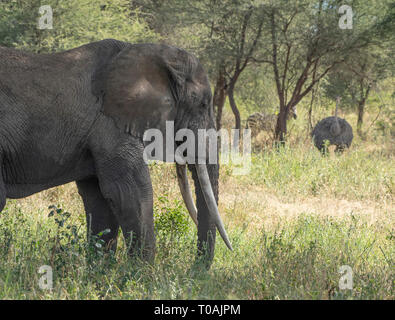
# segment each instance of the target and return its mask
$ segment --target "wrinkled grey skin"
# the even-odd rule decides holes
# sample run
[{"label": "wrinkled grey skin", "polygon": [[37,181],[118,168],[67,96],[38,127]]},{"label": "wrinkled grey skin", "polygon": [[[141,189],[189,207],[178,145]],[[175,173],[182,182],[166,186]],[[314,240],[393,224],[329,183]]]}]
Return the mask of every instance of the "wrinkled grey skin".
[{"label": "wrinkled grey skin", "polygon": [[[158,128],[164,132],[166,120],[175,120],[175,130],[186,128],[193,130],[215,128],[210,86],[205,72],[196,58],[182,50],[167,45],[145,44],[134,45],[109,39],[82,46],[62,53],[36,55],[0,46],[0,212],[4,207],[7,198],[23,198],[46,189],[75,181],[85,206],[88,224],[93,235],[108,228],[112,231],[102,237],[110,247],[115,249],[119,226],[127,243],[131,245],[131,252],[139,252],[143,258],[152,261],[155,250],[155,238],[153,220],[153,193],[148,167],[143,160],[143,132],[149,128]],[[189,165],[195,184],[198,227],[198,254],[205,256],[210,264],[214,253],[216,228],[203,197],[194,165]],[[218,202],[218,165],[207,165],[208,172],[215,197]]]},{"label": "wrinkled grey skin", "polygon": [[344,119],[337,117],[338,124],[338,128],[336,128],[336,117],[332,116],[323,119],[317,123],[312,132],[312,135],[315,146],[322,152],[325,153],[327,152],[327,147],[324,142],[327,140],[329,141],[329,145],[335,145],[336,147],[335,152],[342,152],[346,148],[350,148],[353,138],[353,131],[351,125]]}]

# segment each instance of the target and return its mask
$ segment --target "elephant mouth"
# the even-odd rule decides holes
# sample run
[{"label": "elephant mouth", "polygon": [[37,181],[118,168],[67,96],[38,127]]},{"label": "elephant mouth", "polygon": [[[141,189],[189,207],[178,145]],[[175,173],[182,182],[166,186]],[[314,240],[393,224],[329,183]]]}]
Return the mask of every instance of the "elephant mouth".
[{"label": "elephant mouth", "polygon": [[[179,187],[185,204],[192,219],[196,225],[198,225],[197,210],[193,200],[191,190],[188,182],[187,171],[187,164],[195,166],[198,179],[209,214],[214,222],[222,238],[229,249],[233,250],[219,212],[212,186],[210,180],[206,163],[217,163],[217,154],[214,152],[210,152],[211,148],[204,144],[205,147],[200,148],[199,139],[197,144],[195,144],[195,139],[188,140],[188,136],[184,136],[187,140],[178,140],[177,135],[174,135],[174,127],[170,127],[171,134],[169,140],[166,136],[166,142],[175,139],[176,151],[173,144],[168,150],[168,145],[166,145],[166,158],[169,153],[174,157],[171,162],[175,161],[176,165],[176,169]],[[183,130],[188,130],[195,137],[199,137],[199,132],[196,126],[190,126],[194,129],[187,129],[188,125],[176,132]],[[152,159],[164,161],[160,157]],[[157,147],[162,148],[162,142]],[[185,144],[185,149],[179,147]],[[159,152],[163,157],[163,150]],[[192,154],[188,154],[190,150],[193,150]],[[167,127],[169,122],[165,123]],[[168,129],[165,134],[168,135]]]},{"label": "elephant mouth", "polygon": [[[209,213],[213,219],[218,230],[223,240],[228,248],[233,251],[233,249],[229,239],[219,212],[208,174],[207,167],[205,164],[195,164],[197,174],[199,181],[204,197]],[[181,193],[184,201],[186,205],[188,211],[192,219],[196,225],[198,225],[197,214],[197,210],[193,200],[191,191],[188,180],[187,173],[187,169],[186,164],[180,164],[176,163],[177,178]]]}]

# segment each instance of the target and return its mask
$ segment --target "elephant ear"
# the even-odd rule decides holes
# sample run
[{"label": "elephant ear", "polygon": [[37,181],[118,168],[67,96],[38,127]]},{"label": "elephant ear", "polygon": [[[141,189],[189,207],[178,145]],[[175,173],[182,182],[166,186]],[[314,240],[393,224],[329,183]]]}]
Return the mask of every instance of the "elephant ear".
[{"label": "elephant ear", "polygon": [[103,75],[104,84],[103,113],[115,120],[118,127],[137,137],[142,137],[146,129],[156,128],[164,132],[166,121],[175,120],[179,98],[182,94],[186,79],[185,75],[166,61],[168,47],[152,44],[132,45],[119,53],[108,65]]}]

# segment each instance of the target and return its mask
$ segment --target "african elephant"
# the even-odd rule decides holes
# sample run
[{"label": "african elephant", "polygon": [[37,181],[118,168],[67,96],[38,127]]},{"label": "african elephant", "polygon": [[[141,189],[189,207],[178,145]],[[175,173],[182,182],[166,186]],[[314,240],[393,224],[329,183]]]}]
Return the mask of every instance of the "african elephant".
[{"label": "african elephant", "polygon": [[[206,73],[197,58],[183,50],[171,46],[156,44],[132,44],[110,39],[84,45],[66,52],[38,55],[0,46],[0,211],[5,207],[6,198],[22,198],[49,188],[75,181],[84,204],[90,233],[96,234],[106,229],[111,229],[103,238],[109,248],[115,248],[119,226],[130,248],[130,253],[137,252],[145,259],[152,261],[155,253],[155,237],[153,219],[153,194],[148,165],[144,159],[144,131],[154,127],[164,132],[166,121],[174,121],[175,130],[187,128],[197,134],[198,129],[215,128],[210,85]],[[214,256],[216,227],[227,245],[231,246],[218,211],[218,164],[196,164],[176,165],[181,193],[188,209],[198,228],[198,258],[204,254],[209,264]],[[187,178],[187,166],[192,173],[196,195],[196,208],[193,201]]]}]

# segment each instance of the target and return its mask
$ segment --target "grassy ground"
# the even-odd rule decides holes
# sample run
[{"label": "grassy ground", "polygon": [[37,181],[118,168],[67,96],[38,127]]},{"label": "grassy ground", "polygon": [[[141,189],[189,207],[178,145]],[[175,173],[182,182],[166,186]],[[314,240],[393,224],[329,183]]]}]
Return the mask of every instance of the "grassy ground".
[{"label": "grassy ground", "polygon": [[[231,253],[218,237],[214,263],[208,272],[191,271],[195,252],[196,230],[181,202],[173,166],[166,164],[151,165],[154,193],[158,253],[153,267],[130,259],[125,255],[125,246],[121,240],[116,256],[103,257],[85,244],[85,220],[82,203],[73,184],[55,188],[22,200],[9,200],[0,218],[0,299],[394,299],[395,251],[395,171],[394,140],[388,132],[374,131],[367,142],[356,136],[352,149],[340,156],[322,157],[312,146],[304,131],[301,118],[300,123],[295,122],[289,148],[278,151],[270,148],[259,154],[254,155],[250,175],[234,176],[230,165],[222,165],[220,176],[220,209],[235,250]],[[52,265],[54,276],[54,287],[52,291],[41,290],[38,285],[41,275],[37,272],[41,265]],[[339,290],[340,270],[341,265],[351,266],[353,273],[353,290]],[[73,214],[69,216],[63,210],[48,218],[48,207],[52,203]]]}]

